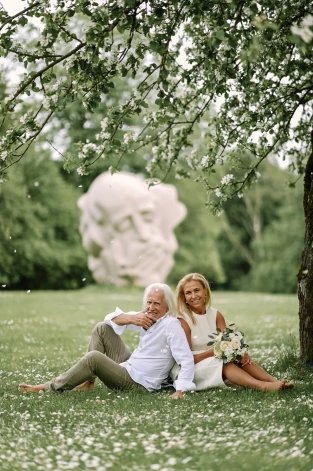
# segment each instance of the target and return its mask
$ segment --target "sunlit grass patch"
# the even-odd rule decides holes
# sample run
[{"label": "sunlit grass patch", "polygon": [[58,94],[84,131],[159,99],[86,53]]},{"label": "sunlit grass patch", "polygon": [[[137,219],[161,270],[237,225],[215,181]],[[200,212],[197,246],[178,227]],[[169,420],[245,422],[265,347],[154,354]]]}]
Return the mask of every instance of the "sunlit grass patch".
[{"label": "sunlit grass patch", "polygon": [[[233,390],[215,389],[198,393],[187,393],[183,401],[170,401],[167,393],[111,392],[98,381],[94,391],[56,394],[27,394],[17,391],[18,383],[24,381],[34,383],[46,381],[70,366],[85,352],[92,326],[118,305],[123,309],[141,309],[142,290],[112,290],[93,287],[75,292],[0,293],[0,352],[1,408],[0,453],[1,471],[27,470],[87,470],[172,471],[223,470],[227,467],[243,470],[311,471],[313,467],[313,383],[312,376],[306,372],[296,380],[295,390],[267,393],[243,389]],[[216,292],[213,297],[213,306],[218,308],[229,321],[234,321],[245,333],[253,357],[273,374],[291,379],[289,365],[295,350],[289,343],[290,334],[295,336],[298,330],[297,301],[293,296]],[[138,339],[137,334],[128,332],[124,339],[130,348],[134,348]]]}]

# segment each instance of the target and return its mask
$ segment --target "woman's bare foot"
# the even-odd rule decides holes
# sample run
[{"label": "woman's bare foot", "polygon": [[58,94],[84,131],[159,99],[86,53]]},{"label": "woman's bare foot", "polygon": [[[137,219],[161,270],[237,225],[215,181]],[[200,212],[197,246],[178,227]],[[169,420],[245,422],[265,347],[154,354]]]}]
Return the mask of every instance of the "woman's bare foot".
[{"label": "woman's bare foot", "polygon": [[75,391],[80,391],[93,390],[94,388],[94,382],[86,381],[85,382],[77,386],[72,390]]},{"label": "woman's bare foot", "polygon": [[41,391],[46,391],[46,386],[45,384],[35,385],[30,385],[22,383],[20,383],[18,389],[19,391],[30,392],[38,393]]},{"label": "woman's bare foot", "polygon": [[282,381],[270,382],[263,382],[263,384],[260,389],[264,391],[275,391],[283,389],[285,386],[285,380],[280,380]]}]

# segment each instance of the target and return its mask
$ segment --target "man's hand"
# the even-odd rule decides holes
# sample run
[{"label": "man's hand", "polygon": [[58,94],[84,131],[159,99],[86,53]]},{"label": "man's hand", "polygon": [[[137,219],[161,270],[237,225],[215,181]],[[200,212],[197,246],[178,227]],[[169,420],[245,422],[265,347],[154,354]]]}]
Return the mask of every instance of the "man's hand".
[{"label": "man's hand", "polygon": [[176,399],[183,398],[184,396],[181,390],[177,390],[177,391],[168,397],[171,399]]},{"label": "man's hand", "polygon": [[155,318],[150,314],[144,311],[142,311],[137,314],[132,316],[132,323],[135,325],[142,327],[146,330],[150,328],[155,322]]},{"label": "man's hand", "polygon": [[246,353],[241,360],[240,363],[242,366],[243,367],[251,364],[252,363],[252,359],[251,358],[248,354],[249,353]]},{"label": "man's hand", "polygon": [[156,321],[156,320],[152,314],[148,314],[148,313],[144,311],[134,314],[126,313],[122,313],[112,319],[112,321],[116,324],[120,326],[129,325],[131,324],[142,327],[146,330],[150,328]]}]

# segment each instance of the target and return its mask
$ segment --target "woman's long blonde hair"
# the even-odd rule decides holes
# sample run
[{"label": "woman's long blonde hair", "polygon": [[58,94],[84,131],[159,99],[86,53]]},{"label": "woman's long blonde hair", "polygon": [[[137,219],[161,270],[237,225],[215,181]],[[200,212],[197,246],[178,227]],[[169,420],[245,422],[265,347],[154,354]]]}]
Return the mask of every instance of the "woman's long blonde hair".
[{"label": "woman's long blonde hair", "polygon": [[210,306],[211,300],[211,293],[209,284],[203,275],[196,273],[190,273],[185,276],[179,281],[176,289],[177,303],[178,315],[183,316],[181,317],[189,318],[194,325],[196,322],[194,316],[190,307],[186,304],[184,292],[184,288],[185,284],[191,281],[196,281],[200,282],[203,287],[206,291],[205,307]]}]

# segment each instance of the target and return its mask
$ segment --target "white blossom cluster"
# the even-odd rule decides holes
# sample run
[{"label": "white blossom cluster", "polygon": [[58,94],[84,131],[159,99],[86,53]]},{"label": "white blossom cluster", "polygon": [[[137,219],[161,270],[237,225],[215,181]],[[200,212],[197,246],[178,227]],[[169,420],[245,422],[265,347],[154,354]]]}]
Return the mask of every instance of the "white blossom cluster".
[{"label": "white blossom cluster", "polygon": [[51,95],[45,95],[45,96],[42,101],[43,106],[46,110],[50,110],[58,101],[58,97],[59,98],[57,94],[53,94]]},{"label": "white blossom cluster", "polygon": [[20,118],[20,122],[23,124],[26,124],[27,122],[30,118],[31,117],[29,112],[27,113],[26,113]]},{"label": "white blossom cluster", "polygon": [[227,201],[228,197],[226,193],[227,187],[233,180],[234,182],[234,175],[232,174],[228,174],[224,176],[221,181],[221,186],[216,188],[214,191],[216,197],[220,199],[220,202],[224,202]]},{"label": "white blossom cluster", "polygon": [[297,25],[292,25],[291,27],[291,31],[294,35],[299,36],[301,37],[304,42],[309,43],[312,41],[313,37],[313,16],[309,13],[302,21],[299,26]]},{"label": "white blossom cluster", "polygon": [[109,121],[107,117],[105,117],[101,122],[100,124],[101,128],[101,132],[97,134],[96,133],[96,138],[98,141],[101,140],[109,140],[111,136],[111,135],[107,130],[107,126],[108,128]]},{"label": "white blossom cluster", "polygon": [[[7,159],[8,155],[9,143],[7,139],[8,135],[8,132],[6,136],[2,136],[0,140],[0,157],[3,161]],[[11,132],[12,134],[12,129]]]},{"label": "white blossom cluster", "polygon": [[223,76],[217,69],[214,73],[215,77],[217,81],[218,82],[223,79]]},{"label": "white blossom cluster", "polygon": [[[147,114],[143,117],[143,121],[144,125],[149,123],[151,129],[157,129],[159,126],[159,120],[163,120],[165,118],[169,119],[168,120],[168,121],[172,120],[176,115],[172,112],[165,108],[154,112]],[[180,131],[175,131],[178,132]]]},{"label": "white blossom cluster", "polygon": [[232,174],[228,174],[224,176],[221,181],[222,185],[227,185],[234,179],[234,175]]},{"label": "white blossom cluster", "polygon": [[101,122],[100,124],[101,126],[102,131],[105,131],[107,129],[108,123],[108,119],[106,116]]},{"label": "white blossom cluster", "polygon": [[[116,149],[109,144],[112,136],[110,130],[113,125],[116,131],[116,122],[111,122],[110,117],[108,116],[103,118],[100,124],[102,130],[95,136],[98,143],[92,143],[88,142],[82,145],[78,154],[78,158],[84,160],[92,156],[94,158],[105,158],[105,150],[121,154],[123,152],[133,152],[133,150],[129,150],[129,144],[137,141],[138,135],[134,129],[124,126],[120,129],[124,132],[122,143],[122,148]],[[119,111],[123,113],[125,109],[131,105],[135,106],[135,103],[132,103],[133,99],[131,99],[119,107]],[[84,175],[85,167],[83,163],[76,170],[79,175]]]},{"label": "white blossom cluster", "polygon": [[68,71],[70,69],[75,65],[76,59],[74,55],[70,56],[70,57],[66,59],[65,69]]},{"label": "white blossom cluster", "polygon": [[146,169],[149,174],[152,174],[157,164],[157,159],[156,157],[152,157],[146,165]]},{"label": "white blossom cluster", "polygon": [[123,137],[123,143],[127,145],[128,144],[136,141],[138,137],[136,133],[132,130],[130,130],[126,132]]},{"label": "white blossom cluster", "polygon": [[125,5],[125,1],[123,0],[115,0],[114,2],[117,6],[122,7],[126,6]]},{"label": "white blossom cluster", "polygon": [[142,120],[144,124],[148,124],[149,123],[151,119],[151,115],[145,115]]},{"label": "white blossom cluster", "polygon": [[196,170],[197,170],[202,163],[203,157],[201,161],[200,160],[199,156],[197,155],[197,151],[196,149],[192,149],[192,151],[185,156],[185,158],[186,162],[191,169]]},{"label": "white blossom cluster", "polygon": [[148,159],[149,161],[146,166],[146,170],[151,174],[153,173],[160,162],[167,164],[174,160],[175,152],[175,141],[168,143],[165,136],[163,136],[157,146],[152,146],[152,151],[153,157]]},{"label": "white blossom cluster", "polygon": [[46,48],[53,41],[53,37],[51,33],[42,33],[39,40],[41,46]]},{"label": "white blossom cluster", "polygon": [[221,202],[223,202],[227,201],[227,195],[223,192],[221,188],[216,188],[214,191],[215,194],[217,198],[219,198]]},{"label": "white blossom cluster", "polygon": [[[35,120],[31,116],[30,114],[26,114],[20,118],[22,124],[19,135],[19,140],[20,144],[25,144],[31,136],[30,129],[34,131],[38,129],[38,125]],[[3,162],[7,161],[12,152],[11,148],[14,134],[14,130],[9,128],[6,132],[5,136],[2,136],[0,140],[0,160]]]},{"label": "white blossom cluster", "polygon": [[7,159],[8,155],[8,151],[4,151],[0,153],[0,158],[3,162],[4,161]]},{"label": "white blossom cluster", "polygon": [[201,160],[201,165],[203,169],[204,167],[204,169],[208,167],[209,161],[209,159],[210,161],[209,156],[205,155],[207,156],[203,156]]},{"label": "white blossom cluster", "polygon": [[89,153],[93,153],[97,151],[97,147],[96,144],[88,142],[82,147],[82,149],[78,154],[78,158],[82,159],[87,157]]},{"label": "white blossom cluster", "polygon": [[53,108],[58,103],[60,95],[62,91],[62,85],[64,85],[62,79],[58,79],[53,85],[47,86],[45,91],[45,95],[42,101],[43,107],[47,110],[49,110]]}]

